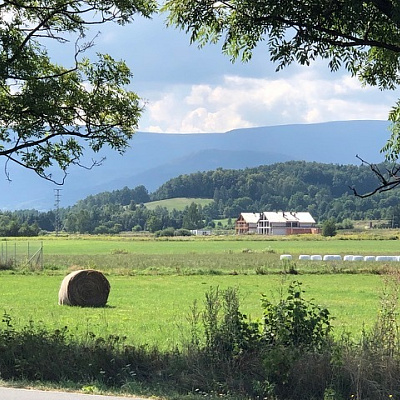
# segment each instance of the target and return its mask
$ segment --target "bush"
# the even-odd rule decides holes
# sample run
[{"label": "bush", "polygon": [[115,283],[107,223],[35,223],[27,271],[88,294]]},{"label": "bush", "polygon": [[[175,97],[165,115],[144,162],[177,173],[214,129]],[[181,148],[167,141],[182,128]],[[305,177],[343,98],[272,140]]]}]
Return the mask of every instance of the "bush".
[{"label": "bush", "polygon": [[235,288],[228,288],[222,291],[212,288],[206,293],[205,308],[203,315],[203,320],[205,335],[205,349],[211,356],[224,359],[258,347],[260,343],[260,326],[258,322],[252,322],[248,321],[247,316],[241,313],[239,309],[239,301],[238,290]]},{"label": "bush", "polygon": [[263,296],[262,304],[264,311],[263,322],[264,320],[264,337],[268,345],[290,346],[316,350],[323,348],[327,344],[332,329],[330,321],[331,317],[328,310],[310,301],[303,298],[303,291],[301,287],[301,282],[293,281],[288,288],[288,295],[286,299],[282,299],[275,305]]},{"label": "bush", "polygon": [[104,225],[100,225],[96,227],[95,227],[93,231],[94,234],[106,234],[110,233],[110,229],[106,226]]},{"label": "bush", "polygon": [[155,234],[156,237],[170,237],[174,236],[175,232],[175,229],[171,227],[172,228],[168,228],[161,230],[156,231]]},{"label": "bush", "polygon": [[143,230],[141,226],[140,225],[136,225],[132,228],[132,232],[138,232]]},{"label": "bush", "polygon": [[190,236],[193,234],[189,231],[191,230],[183,229],[177,229],[174,234],[176,235],[174,236]]},{"label": "bush", "polygon": [[350,229],[354,229],[354,225],[353,221],[347,218],[346,218],[340,223],[336,224],[337,229],[344,229],[342,230]]},{"label": "bush", "polygon": [[336,235],[337,231],[336,230],[336,225],[335,220],[331,219],[324,221],[322,227],[322,236],[328,237],[332,237]]}]

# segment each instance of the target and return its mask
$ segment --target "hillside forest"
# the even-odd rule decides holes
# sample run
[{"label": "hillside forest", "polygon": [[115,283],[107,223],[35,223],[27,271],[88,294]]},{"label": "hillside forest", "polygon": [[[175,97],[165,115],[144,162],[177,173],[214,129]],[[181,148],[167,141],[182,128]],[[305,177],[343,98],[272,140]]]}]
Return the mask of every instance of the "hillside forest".
[{"label": "hillside forest", "polygon": [[[356,197],[350,188],[355,186],[359,194],[369,192],[377,186],[377,179],[368,166],[325,164],[313,162],[291,161],[241,170],[221,169],[178,176],[166,182],[153,193],[149,193],[144,185],[133,188],[125,187],[121,189],[89,196],[70,207],[43,212],[32,210],[5,211],[0,214],[0,236],[32,236],[58,229],[71,233],[89,233],[100,234],[119,233],[123,231],[143,231],[158,232],[164,230],[177,231],[183,235],[187,229],[216,228],[216,220],[228,218],[231,226],[241,212],[280,211],[309,211],[319,224],[329,220],[335,220],[338,225],[343,227],[352,220],[389,220],[392,227],[400,226],[400,208],[397,189],[392,190],[365,198]],[[148,207],[149,202],[175,198],[194,198],[211,199],[206,205],[202,206],[194,202],[180,210],[159,206],[152,208]]]}]

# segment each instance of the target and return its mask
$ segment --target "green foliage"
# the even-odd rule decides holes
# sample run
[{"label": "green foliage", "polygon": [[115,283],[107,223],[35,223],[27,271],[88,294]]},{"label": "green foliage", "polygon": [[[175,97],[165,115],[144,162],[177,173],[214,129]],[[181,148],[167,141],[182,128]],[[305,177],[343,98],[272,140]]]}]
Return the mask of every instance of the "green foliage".
[{"label": "green foliage", "polygon": [[167,228],[165,229],[156,231],[155,234],[156,237],[171,237],[175,236],[175,232],[174,228]]},{"label": "green foliage", "polygon": [[191,206],[186,207],[183,213],[182,226],[183,229],[189,229],[187,230],[195,229],[199,229],[204,227],[203,217],[202,210],[201,206],[197,205],[197,204],[193,202],[189,205]]},{"label": "green foliage", "polygon": [[337,229],[352,229],[354,228],[354,224],[353,221],[347,218],[346,218],[340,223],[336,224]]},{"label": "green foliage", "polygon": [[192,236],[192,232],[191,234],[190,230],[184,229],[178,229],[174,232],[174,236]]},{"label": "green foliage", "polygon": [[384,287],[381,294],[381,302],[376,321],[374,326],[370,333],[366,334],[364,340],[364,346],[370,350],[376,352],[381,352],[385,356],[394,357],[400,346],[398,318],[399,285],[400,277],[399,271],[391,271],[391,273],[385,277]]},{"label": "green foliage", "polygon": [[[374,1],[362,2],[350,0],[335,2],[328,0],[306,2],[273,0],[249,1],[233,0],[225,2],[217,2],[205,0],[167,0],[163,8],[168,14],[168,23],[190,34],[190,41],[205,47],[206,43],[222,44],[222,52],[230,56],[232,60],[241,59],[245,61],[250,60],[254,49],[259,43],[264,43],[272,62],[277,63],[277,72],[295,62],[301,65],[309,65],[317,59],[329,60],[328,67],[332,72],[343,68],[356,77],[364,84],[394,90],[399,84],[400,58],[399,7],[397,2],[383,1]],[[400,151],[400,102],[397,102],[389,114],[389,120],[393,123],[392,136],[385,149],[388,158],[394,160],[398,158]]]},{"label": "green foliage", "polygon": [[189,197],[204,198],[213,198],[215,202],[202,206],[202,212],[205,219],[237,218],[241,212],[256,212],[268,210],[287,210],[308,211],[318,220],[324,220],[334,218],[339,222],[347,218],[353,220],[368,219],[391,218],[391,211],[397,204],[397,191],[392,191],[375,195],[372,199],[361,199],[353,195],[349,187],[355,186],[361,192],[369,192],[376,186],[376,180],[367,166],[323,164],[313,162],[291,161],[241,170],[228,170],[220,169],[183,175],[168,181],[150,195],[155,200]]},{"label": "green foliage", "polygon": [[264,312],[263,318],[264,324],[264,337],[268,345],[279,346],[291,346],[299,348],[320,349],[324,347],[330,337],[331,329],[331,317],[328,310],[310,301],[303,298],[303,291],[301,287],[302,283],[294,280],[290,285],[288,289],[288,295],[285,299],[281,299],[277,304],[274,304],[263,296],[262,304]]},{"label": "green foliage", "polygon": [[[63,182],[66,176],[66,170],[71,165],[79,165],[86,147],[96,152],[106,145],[120,152],[124,151],[137,126],[142,110],[141,102],[138,96],[127,88],[131,81],[132,75],[125,62],[115,60],[108,54],[97,54],[97,59],[92,61],[84,57],[84,52],[93,46],[92,42],[83,42],[87,27],[112,22],[123,24],[131,22],[135,13],[148,17],[155,11],[157,4],[154,0],[98,1],[94,2],[80,1],[39,0],[28,4],[17,2],[7,2],[2,5],[0,36],[0,80],[3,88],[0,94],[0,156],[34,171],[42,177],[52,181]],[[58,65],[52,61],[46,45],[52,42],[64,48],[66,54],[71,53],[71,64],[67,66]],[[50,172],[53,164],[63,172],[58,179]]]},{"label": "green foliage", "polygon": [[37,222],[30,223],[26,220],[24,221],[18,218],[18,214],[8,213],[0,214],[0,236],[12,236],[16,237],[21,236],[28,236],[26,237],[34,236],[38,236],[40,230],[39,226]]},{"label": "green foliage", "polygon": [[240,305],[238,290],[235,288],[228,288],[222,291],[217,288],[211,288],[205,295],[205,309],[202,316],[203,320],[205,339],[205,347],[210,356],[220,358],[231,357],[247,350],[255,350],[258,346],[261,338],[259,324],[256,322],[250,322],[246,316],[239,311]]},{"label": "green foliage", "polygon": [[[132,189],[125,188],[110,192],[105,192],[85,198],[72,207],[59,210],[61,226],[68,232],[93,233],[111,233],[116,231],[115,227],[120,225],[122,231],[130,231],[135,227],[145,230],[157,231],[171,227],[175,229],[187,228],[192,229],[213,225],[212,220],[219,227],[232,224],[241,212],[247,212],[274,210],[288,210],[309,211],[318,222],[334,218],[339,223],[338,228],[350,225],[349,220],[390,220],[394,228],[398,221],[398,198],[396,190],[378,194],[369,199],[361,199],[350,194],[349,185],[356,185],[362,192],[367,192],[377,183],[366,166],[339,165],[299,162],[287,162],[239,170],[225,170],[221,169],[185,175],[169,180],[151,195],[142,185]],[[40,229],[53,232],[55,224],[54,212],[41,213],[35,210],[22,210],[17,212],[0,214],[0,222],[2,214],[17,220],[19,224],[27,223],[31,225],[37,223]],[[151,202],[149,208],[140,201],[146,199],[160,199],[165,197],[170,200]],[[188,198],[183,201],[183,196],[197,196]],[[205,202],[200,202],[201,196]]]},{"label": "green foliage", "polygon": [[337,232],[336,229],[336,223],[334,219],[330,219],[325,221],[324,221],[322,225],[322,235],[326,237],[330,237],[335,236]]}]

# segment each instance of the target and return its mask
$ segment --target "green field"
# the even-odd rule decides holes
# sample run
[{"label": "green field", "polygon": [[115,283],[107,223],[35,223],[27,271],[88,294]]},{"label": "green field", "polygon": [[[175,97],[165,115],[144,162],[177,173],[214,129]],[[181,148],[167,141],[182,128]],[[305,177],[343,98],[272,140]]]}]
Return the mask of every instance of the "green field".
[{"label": "green field", "polygon": [[[102,336],[112,334],[127,336],[128,342],[158,344],[162,347],[181,343],[188,332],[188,323],[187,318],[194,300],[202,304],[205,292],[211,287],[225,288],[229,286],[238,288],[242,299],[242,311],[253,318],[261,318],[260,298],[262,293],[273,299],[278,299],[280,290],[285,289],[294,278],[290,276],[241,276],[147,276],[131,277],[109,276],[111,291],[107,308],[98,309],[60,306],[57,303],[58,290],[62,279],[58,276],[26,275],[2,275],[0,278],[2,290],[0,294],[0,308],[13,317],[13,323],[18,329],[32,321],[53,329],[67,326],[71,332],[82,334],[92,333]],[[376,275],[307,275],[295,278],[302,282],[308,298],[314,298],[316,302],[328,308],[335,318],[334,324],[337,335],[346,330],[359,335],[364,324],[370,327],[374,321],[379,307],[379,297],[384,284],[382,278]]]},{"label": "green field", "polygon": [[150,210],[154,210],[158,206],[164,207],[171,211],[175,209],[179,211],[183,211],[187,207],[193,202],[199,205],[204,206],[210,204],[214,199],[192,198],[171,198],[173,199],[168,199],[156,201],[145,203],[146,208]]},{"label": "green field", "polygon": [[79,237],[72,236],[63,238],[42,238],[34,240],[43,243],[45,255],[88,255],[109,254],[123,251],[138,254],[208,254],[251,251],[258,252],[282,254],[332,254],[395,255],[400,254],[400,240],[376,240],[372,239],[354,240],[327,239],[323,240],[313,240],[308,236],[309,240],[289,239],[283,239],[245,236],[241,237],[234,236],[230,237],[214,237],[206,238],[198,237],[176,238],[161,238],[157,239],[146,237],[112,237],[104,238],[100,236],[96,237],[89,237],[85,236]]},{"label": "green field", "polygon": [[[67,237],[63,238],[42,238],[38,241],[31,241],[30,248],[43,242],[44,254],[44,270],[25,269],[0,272],[0,308],[12,317],[14,326],[20,328],[32,321],[55,329],[66,326],[72,331],[83,335],[91,332],[97,335],[116,334],[127,337],[128,342],[156,344],[166,347],[182,342],[188,333],[188,315],[195,299],[201,306],[206,291],[211,287],[238,287],[242,300],[242,311],[254,318],[262,318],[261,301],[262,294],[278,300],[280,291],[285,290],[292,280],[302,281],[307,297],[328,308],[335,318],[334,323],[336,335],[348,330],[357,337],[364,326],[371,327],[376,318],[384,285],[383,273],[390,269],[397,268],[397,264],[328,262],[301,262],[295,259],[300,254],[400,254],[399,240],[262,240],[258,238],[196,238],[168,240],[128,237]],[[69,270],[79,268],[97,268],[107,275],[112,287],[107,308],[94,309],[59,306],[57,302],[58,290],[63,277]],[[282,253],[292,254],[295,261],[290,264],[298,275],[288,274],[289,264],[278,260]]]}]

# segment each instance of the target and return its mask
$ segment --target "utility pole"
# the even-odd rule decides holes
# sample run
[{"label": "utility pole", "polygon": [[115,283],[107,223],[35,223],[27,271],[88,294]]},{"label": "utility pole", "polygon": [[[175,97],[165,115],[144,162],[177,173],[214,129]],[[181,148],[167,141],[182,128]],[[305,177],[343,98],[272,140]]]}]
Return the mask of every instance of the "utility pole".
[{"label": "utility pole", "polygon": [[55,197],[55,205],[54,203],[55,209],[55,228],[56,236],[60,235],[59,234],[60,226],[60,217],[59,212],[60,198],[61,196],[60,191],[63,189],[56,188],[58,189],[54,189]]}]

